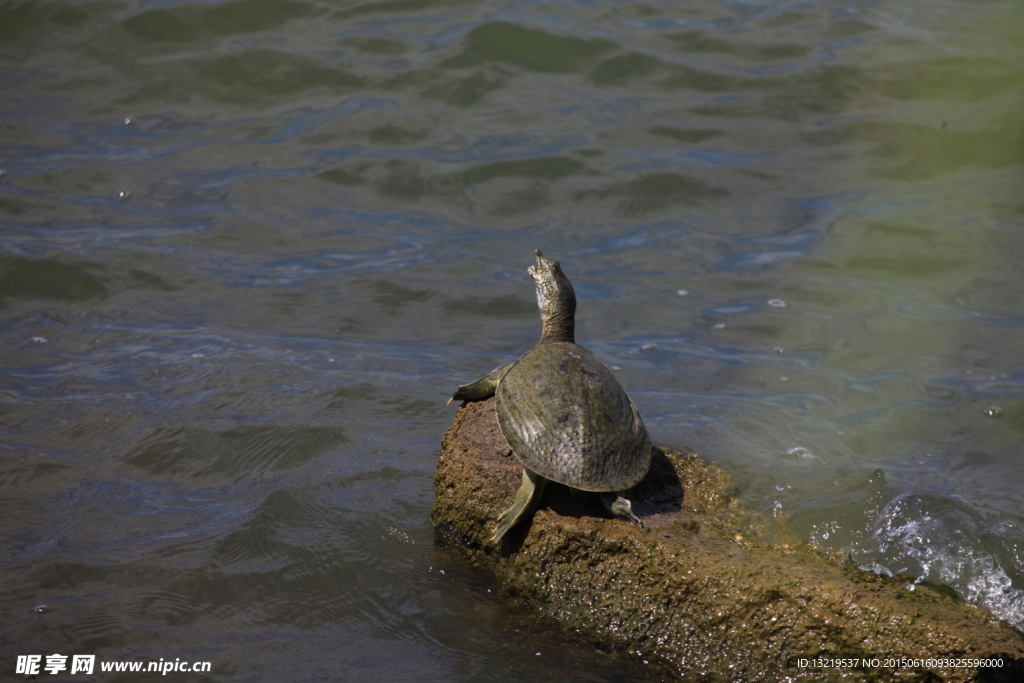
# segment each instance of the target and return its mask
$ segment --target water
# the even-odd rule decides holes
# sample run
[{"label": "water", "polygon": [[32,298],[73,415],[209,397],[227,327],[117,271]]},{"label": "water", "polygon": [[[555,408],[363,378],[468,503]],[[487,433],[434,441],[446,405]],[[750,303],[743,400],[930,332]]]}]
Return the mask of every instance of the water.
[{"label": "water", "polygon": [[881,572],[942,581],[996,615],[1024,628],[1024,297],[1022,162],[1024,158],[1024,13],[1015,2],[381,2],[239,1],[231,2],[10,2],[0,7],[0,310],[0,648],[5,669],[21,654],[96,654],[99,660],[210,660],[210,680],[513,681],[555,678],[590,681],[646,681],[642,664],[595,653],[530,614],[435,543],[428,519],[439,440],[454,411],[443,404],[453,388],[528,350],[540,331],[527,268],[535,247],[562,261],[580,296],[578,338],[618,371],[659,444],[694,448],[726,469],[771,533],[808,540]]}]

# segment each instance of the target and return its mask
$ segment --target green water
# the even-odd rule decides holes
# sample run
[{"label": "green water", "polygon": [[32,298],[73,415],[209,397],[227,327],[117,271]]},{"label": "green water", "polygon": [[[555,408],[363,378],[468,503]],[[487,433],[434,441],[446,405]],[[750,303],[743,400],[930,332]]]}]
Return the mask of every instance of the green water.
[{"label": "green water", "polygon": [[168,674],[168,680],[642,681],[649,675],[629,658],[599,654],[550,627],[434,543],[428,517],[438,443],[455,410],[444,403],[453,388],[530,349],[540,331],[531,282],[525,273],[535,247],[560,260],[579,296],[577,339],[615,369],[659,444],[696,450],[723,467],[770,533],[820,544],[875,570],[944,581],[993,614],[1024,628],[1024,173],[1024,10],[1017,2],[489,2],[249,0],[230,2],[5,2],[0,13],[0,671],[25,654],[96,654],[98,661],[185,659],[213,664],[208,675]]}]

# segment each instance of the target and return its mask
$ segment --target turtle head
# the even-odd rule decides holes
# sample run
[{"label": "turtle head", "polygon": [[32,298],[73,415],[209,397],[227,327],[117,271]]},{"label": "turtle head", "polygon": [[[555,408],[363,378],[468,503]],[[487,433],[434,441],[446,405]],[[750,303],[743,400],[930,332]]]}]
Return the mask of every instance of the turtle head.
[{"label": "turtle head", "polygon": [[562,271],[558,262],[543,255],[540,250],[536,250],[537,259],[535,265],[529,267],[527,271],[535,282],[538,303],[543,323],[541,341],[574,341],[574,321],[576,302],[574,290],[569,280]]}]

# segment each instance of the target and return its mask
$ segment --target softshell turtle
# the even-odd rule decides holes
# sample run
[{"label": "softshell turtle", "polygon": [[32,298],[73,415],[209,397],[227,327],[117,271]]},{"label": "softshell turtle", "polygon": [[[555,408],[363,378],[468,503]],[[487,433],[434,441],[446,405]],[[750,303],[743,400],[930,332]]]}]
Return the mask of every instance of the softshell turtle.
[{"label": "softshell turtle", "polygon": [[575,293],[571,284],[557,263],[536,250],[537,263],[527,269],[535,283],[543,327],[539,343],[515,362],[500,366],[478,381],[458,387],[450,400],[480,400],[496,394],[496,409],[499,426],[509,446],[523,465],[523,481],[512,506],[500,515],[492,540],[497,542],[538,504],[548,479],[584,491],[601,492],[603,505],[614,515],[642,526],[642,522],[632,511],[631,503],[619,493],[636,485],[647,473],[651,460],[651,441],[639,413],[609,368],[574,340]]}]

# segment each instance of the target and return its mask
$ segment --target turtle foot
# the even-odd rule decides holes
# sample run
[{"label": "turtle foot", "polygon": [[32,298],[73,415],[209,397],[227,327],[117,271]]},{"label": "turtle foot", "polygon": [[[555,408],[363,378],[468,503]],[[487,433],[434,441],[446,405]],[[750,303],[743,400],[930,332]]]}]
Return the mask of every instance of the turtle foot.
[{"label": "turtle foot", "polygon": [[524,467],[521,486],[511,507],[498,516],[494,533],[491,538],[494,543],[500,542],[507,532],[521,520],[534,510],[539,502],[547,480],[528,469]]},{"label": "turtle foot", "polygon": [[602,495],[602,502],[607,510],[616,517],[626,520],[643,528],[645,525],[642,520],[633,513],[632,509],[631,502],[617,493],[607,493]]},{"label": "turtle foot", "polygon": [[449,404],[456,400],[467,401],[482,400],[494,395],[498,384],[514,363],[510,363],[497,367],[486,376],[476,381],[469,384],[459,386],[447,402]]},{"label": "turtle foot", "polygon": [[506,517],[503,514],[498,517],[498,523],[495,525],[494,532],[490,540],[495,543],[499,543],[512,526],[511,519]]},{"label": "turtle foot", "polygon": [[515,503],[510,509],[500,514],[497,518],[497,524],[495,525],[494,532],[491,538],[492,542],[499,543],[509,530],[522,518],[526,516],[528,510],[524,507],[517,511]]}]

